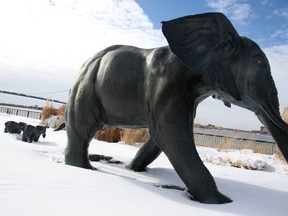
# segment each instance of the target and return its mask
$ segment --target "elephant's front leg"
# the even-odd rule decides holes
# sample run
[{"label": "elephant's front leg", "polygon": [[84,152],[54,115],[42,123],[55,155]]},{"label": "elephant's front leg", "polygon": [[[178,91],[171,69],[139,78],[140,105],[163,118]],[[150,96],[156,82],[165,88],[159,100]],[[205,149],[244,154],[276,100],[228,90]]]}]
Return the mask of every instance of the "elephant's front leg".
[{"label": "elephant's front leg", "polygon": [[233,201],[219,192],[212,176],[201,160],[198,154],[194,143],[193,132],[193,108],[182,97],[182,100],[176,99],[170,101],[166,103],[160,102],[161,106],[156,105],[151,114],[152,129],[150,132],[160,149],[166,154],[174,168],[187,187],[189,191],[195,199],[202,203],[228,203]]},{"label": "elephant's front leg", "polygon": [[156,145],[154,140],[151,136],[139,150],[134,158],[131,162],[127,167],[129,169],[136,171],[146,171],[146,167],[156,159],[160,154],[162,152],[160,148]]}]

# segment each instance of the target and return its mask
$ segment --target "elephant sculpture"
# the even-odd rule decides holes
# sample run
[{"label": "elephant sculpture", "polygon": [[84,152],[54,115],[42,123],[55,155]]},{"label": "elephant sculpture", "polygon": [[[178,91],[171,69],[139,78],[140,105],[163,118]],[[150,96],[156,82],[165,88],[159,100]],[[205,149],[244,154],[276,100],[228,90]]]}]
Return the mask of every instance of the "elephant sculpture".
[{"label": "elephant sculpture", "polygon": [[22,130],[26,127],[26,123],[22,122],[16,123],[18,122],[12,121],[7,121],[5,124],[4,133],[9,133],[14,134],[12,133],[20,134]]},{"label": "elephant sculpture", "polygon": [[42,134],[43,139],[44,138],[46,137],[46,130],[47,126],[36,125],[38,126],[27,125],[23,131],[22,140],[22,141],[32,143],[34,140],[34,142],[38,142],[39,139]]},{"label": "elephant sculpture", "polygon": [[288,126],[281,118],[279,112],[278,94],[271,74],[268,60],[257,44],[247,37],[240,36],[226,16],[221,13],[207,13],[178,18],[162,23],[162,30],[168,42],[169,46],[150,49],[143,49],[131,46],[117,45],[106,48],[87,60],[81,68],[79,75],[70,94],[65,115],[66,129],[68,141],[65,153],[65,164],[86,168],[93,169],[88,158],[88,150],[89,144],[95,133],[105,125],[115,126],[132,129],[144,128],[148,127],[150,135],[149,139],[138,151],[128,168],[135,171],[144,171],[148,165],[156,159],[161,152],[165,153],[176,171],[187,187],[189,193],[199,202],[217,204],[233,202],[230,198],[220,193],[212,176],[199,157],[195,146],[193,134],[193,125],[197,107],[199,103],[209,96],[215,95],[229,105],[230,103],[252,111],[269,130],[283,154],[288,161]]}]

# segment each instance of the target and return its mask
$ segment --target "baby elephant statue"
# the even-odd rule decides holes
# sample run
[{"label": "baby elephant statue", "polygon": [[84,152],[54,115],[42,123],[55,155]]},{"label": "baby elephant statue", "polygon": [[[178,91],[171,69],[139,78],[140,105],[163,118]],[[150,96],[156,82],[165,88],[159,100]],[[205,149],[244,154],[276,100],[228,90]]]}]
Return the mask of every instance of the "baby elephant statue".
[{"label": "baby elephant statue", "polygon": [[43,126],[39,125],[35,127],[31,125],[27,125],[23,131],[22,140],[23,141],[30,143],[34,142],[38,142],[39,139],[41,134],[44,139],[46,136],[46,130],[47,126]]},{"label": "baby elephant statue", "polygon": [[101,51],[88,60],[82,67],[70,95],[65,116],[66,129],[68,141],[65,153],[65,164],[86,168],[93,169],[88,158],[88,147],[96,132],[104,126],[108,125],[134,129],[148,127],[150,136],[149,140],[142,146],[127,168],[136,171],[145,171],[146,167],[157,158],[160,153],[164,152],[194,199],[202,203],[227,203],[232,202],[230,198],[220,193],[212,176],[201,160],[195,148],[193,129],[194,120],[198,104],[209,96],[216,95],[228,105],[233,104],[252,111],[267,128],[270,132],[286,160],[288,160],[288,125],[280,118],[277,91],[270,70],[269,63],[265,55],[258,45],[250,39],[239,35],[227,17],[221,13],[208,13],[178,18],[170,21],[162,22],[162,30],[168,42],[169,46],[150,49],[141,49],[136,47],[120,45],[109,47]]},{"label": "baby elephant statue", "polygon": [[14,134],[12,133],[20,134],[23,129],[24,131],[24,127],[25,128],[27,124],[23,122],[20,122],[18,123],[14,121],[7,121],[5,124],[4,133],[9,133]]}]

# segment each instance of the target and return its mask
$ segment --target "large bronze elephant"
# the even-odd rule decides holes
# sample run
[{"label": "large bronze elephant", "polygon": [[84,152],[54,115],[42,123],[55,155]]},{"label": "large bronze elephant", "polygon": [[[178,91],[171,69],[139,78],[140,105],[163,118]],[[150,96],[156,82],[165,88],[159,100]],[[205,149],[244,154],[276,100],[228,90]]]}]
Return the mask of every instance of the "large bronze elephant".
[{"label": "large bronze elephant", "polygon": [[229,203],[231,199],[220,193],[211,174],[203,164],[196,150],[193,135],[193,123],[198,104],[210,95],[217,95],[225,101],[252,111],[269,130],[287,161],[288,159],[288,127],[280,117],[277,91],[271,75],[269,63],[265,55],[256,43],[245,37],[239,36],[237,32],[226,16],[220,13],[208,13],[184,17],[162,23],[162,30],[170,46],[151,49],[141,49],[136,47],[119,45],[109,47],[101,51],[87,61],[82,67],[72,91],[67,105],[66,118],[66,126],[68,141],[65,156],[66,164],[86,168],[93,168],[88,159],[88,147],[97,130],[101,129],[104,125],[109,125],[133,129],[149,127],[150,139],[144,144],[128,167],[136,171],[142,171],[163,151],[167,156],[176,171],[187,187],[192,196],[201,203]]}]

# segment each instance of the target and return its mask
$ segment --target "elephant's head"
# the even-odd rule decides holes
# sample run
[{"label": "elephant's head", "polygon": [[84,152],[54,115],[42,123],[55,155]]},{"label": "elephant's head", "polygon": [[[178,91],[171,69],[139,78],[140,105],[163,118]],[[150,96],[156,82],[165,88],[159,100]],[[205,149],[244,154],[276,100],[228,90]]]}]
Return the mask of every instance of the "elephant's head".
[{"label": "elephant's head", "polygon": [[23,122],[19,122],[18,124],[20,132],[23,131],[24,131],[24,130],[27,125],[27,124]]},{"label": "elephant's head", "polygon": [[42,137],[45,138],[46,136],[46,128],[49,126],[45,126],[37,125],[35,128],[35,133],[37,137],[41,137],[40,136],[42,133]]},{"label": "elephant's head", "polygon": [[239,36],[237,32],[226,16],[220,13],[208,13],[192,16],[188,16],[165,22],[163,22],[162,30],[169,43],[171,50],[184,64],[205,76],[211,83],[213,87],[214,93],[218,94],[226,101],[253,111],[264,125],[268,128],[287,161],[288,161],[288,126],[281,118],[279,111],[279,105],[277,91],[273,79],[271,75],[269,63],[265,55],[256,43],[247,38]]}]

